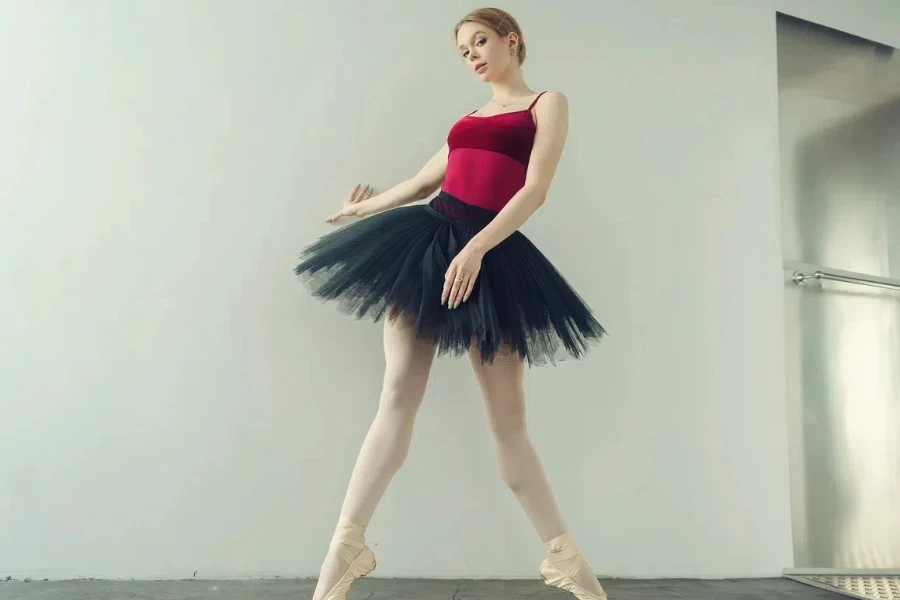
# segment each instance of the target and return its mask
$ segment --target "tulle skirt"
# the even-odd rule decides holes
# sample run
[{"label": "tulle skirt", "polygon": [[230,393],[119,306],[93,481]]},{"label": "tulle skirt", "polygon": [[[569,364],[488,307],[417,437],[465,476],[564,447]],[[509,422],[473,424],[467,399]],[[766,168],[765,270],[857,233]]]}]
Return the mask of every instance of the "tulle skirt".
[{"label": "tulle skirt", "polygon": [[409,205],[374,214],[324,235],[302,251],[295,272],[318,299],[335,302],[341,311],[358,319],[393,319],[404,315],[415,323],[416,335],[436,343],[438,355],[461,355],[476,346],[483,362],[492,362],[498,352],[516,352],[531,366],[584,355],[592,344],[607,334],[590,309],[545,256],[518,230],[486,253],[469,299],[453,310],[440,303],[445,275],[451,261],[475,234],[491,221],[497,212],[468,204],[442,191],[427,204]]}]

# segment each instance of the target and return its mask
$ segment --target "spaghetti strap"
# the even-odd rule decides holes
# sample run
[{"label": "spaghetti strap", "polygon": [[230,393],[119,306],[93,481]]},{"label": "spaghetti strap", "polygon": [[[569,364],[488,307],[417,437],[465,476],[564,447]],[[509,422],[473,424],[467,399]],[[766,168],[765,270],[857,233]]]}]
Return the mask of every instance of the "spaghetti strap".
[{"label": "spaghetti strap", "polygon": [[546,90],[540,93],[531,104],[528,109],[529,110],[530,110],[534,107],[538,100],[546,91]]}]

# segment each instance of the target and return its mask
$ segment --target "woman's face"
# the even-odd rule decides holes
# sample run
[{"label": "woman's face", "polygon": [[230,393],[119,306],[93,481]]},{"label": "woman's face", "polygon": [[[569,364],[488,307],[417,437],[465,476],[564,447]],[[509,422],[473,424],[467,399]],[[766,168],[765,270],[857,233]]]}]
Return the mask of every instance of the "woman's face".
[{"label": "woman's face", "polygon": [[467,22],[462,25],[457,34],[458,53],[464,61],[465,65],[483,81],[497,80],[498,76],[507,70],[513,62],[517,60],[510,50],[510,37],[501,37],[489,27],[476,22]]}]

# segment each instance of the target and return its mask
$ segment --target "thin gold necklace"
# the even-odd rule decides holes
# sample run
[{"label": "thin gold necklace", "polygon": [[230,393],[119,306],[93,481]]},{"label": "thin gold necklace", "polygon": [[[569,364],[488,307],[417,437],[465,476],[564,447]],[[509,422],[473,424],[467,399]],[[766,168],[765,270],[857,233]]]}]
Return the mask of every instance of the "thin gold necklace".
[{"label": "thin gold necklace", "polygon": [[520,96],[505,104],[501,104],[501,103],[492,98],[491,102],[493,102],[501,107],[505,108],[506,107],[531,94],[525,94],[527,95]]}]

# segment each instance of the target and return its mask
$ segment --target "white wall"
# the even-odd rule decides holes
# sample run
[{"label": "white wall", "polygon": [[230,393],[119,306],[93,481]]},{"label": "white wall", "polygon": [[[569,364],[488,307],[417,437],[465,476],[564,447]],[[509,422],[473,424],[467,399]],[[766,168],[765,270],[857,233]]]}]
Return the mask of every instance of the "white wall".
[{"label": "white wall", "polygon": [[[353,182],[364,181],[383,189],[413,174],[442,143],[453,120],[485,102],[489,91],[464,70],[453,52],[452,25],[475,3],[117,2],[44,2],[0,4],[2,94],[0,98],[0,337],[0,575],[43,577],[313,576],[318,571],[359,445],[377,406],[382,367],[380,325],[356,322],[309,298],[291,272],[298,249],[331,228],[322,222]],[[565,91],[571,103],[571,134],[549,201],[524,229],[593,305],[611,336],[585,360],[528,372],[530,428],[569,523],[598,574],[622,576],[769,576],[791,565],[780,255],[776,205],[774,4],[771,0],[695,1],[612,2],[506,3],[527,30],[529,85]],[[489,430],[465,360],[437,362],[409,460],[395,479],[368,532],[379,559],[378,576],[535,577],[543,549],[520,508],[498,478]],[[850,4],[778,0],[775,4],[802,17],[874,35],[900,20],[888,1]]]}]

